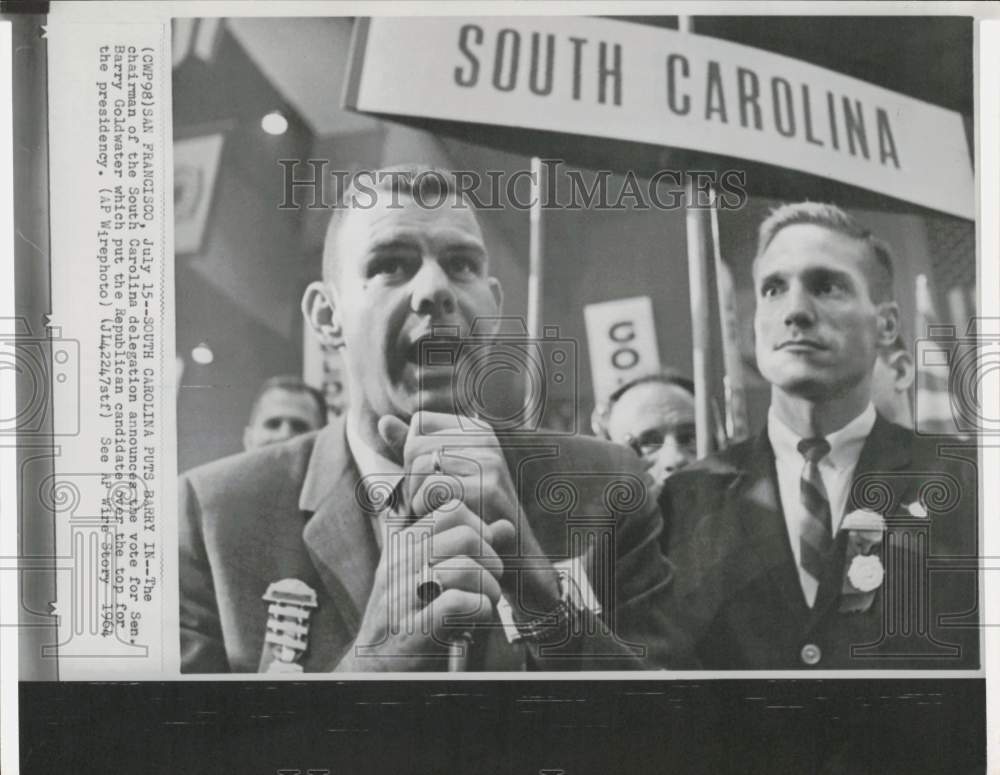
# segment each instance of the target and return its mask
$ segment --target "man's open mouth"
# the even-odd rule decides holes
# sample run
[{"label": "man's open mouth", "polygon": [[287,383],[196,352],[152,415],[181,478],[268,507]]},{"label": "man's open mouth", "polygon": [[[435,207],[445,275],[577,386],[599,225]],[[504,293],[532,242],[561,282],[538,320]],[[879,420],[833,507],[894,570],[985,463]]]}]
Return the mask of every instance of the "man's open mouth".
[{"label": "man's open mouth", "polygon": [[426,336],[420,338],[408,345],[405,349],[405,357],[407,362],[413,365],[423,367],[453,367],[457,362],[462,344],[462,339],[458,337],[442,336]]}]

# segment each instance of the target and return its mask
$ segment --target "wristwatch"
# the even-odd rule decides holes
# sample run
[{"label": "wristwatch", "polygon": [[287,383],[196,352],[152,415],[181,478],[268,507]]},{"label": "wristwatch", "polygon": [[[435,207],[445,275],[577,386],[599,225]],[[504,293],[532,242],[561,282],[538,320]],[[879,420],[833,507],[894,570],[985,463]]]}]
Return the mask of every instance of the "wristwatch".
[{"label": "wristwatch", "polygon": [[509,643],[548,643],[564,640],[574,629],[573,625],[586,613],[595,616],[602,614],[602,607],[588,580],[582,557],[577,557],[553,563],[561,596],[555,607],[547,613],[527,621],[517,622],[513,616],[513,608],[503,595],[497,605],[497,612]]}]

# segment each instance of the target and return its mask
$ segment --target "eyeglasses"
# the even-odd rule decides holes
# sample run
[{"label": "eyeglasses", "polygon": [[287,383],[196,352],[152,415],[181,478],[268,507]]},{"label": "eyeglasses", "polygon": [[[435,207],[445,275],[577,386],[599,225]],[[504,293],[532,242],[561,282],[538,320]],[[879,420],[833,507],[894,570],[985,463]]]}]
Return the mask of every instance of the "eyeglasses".
[{"label": "eyeglasses", "polygon": [[626,434],[624,441],[638,456],[644,458],[651,457],[657,454],[668,438],[672,438],[678,447],[687,449],[693,454],[696,447],[696,432],[693,424],[689,425],[686,424],[682,426],[663,428],[654,428],[643,432],[637,437],[631,434]]}]

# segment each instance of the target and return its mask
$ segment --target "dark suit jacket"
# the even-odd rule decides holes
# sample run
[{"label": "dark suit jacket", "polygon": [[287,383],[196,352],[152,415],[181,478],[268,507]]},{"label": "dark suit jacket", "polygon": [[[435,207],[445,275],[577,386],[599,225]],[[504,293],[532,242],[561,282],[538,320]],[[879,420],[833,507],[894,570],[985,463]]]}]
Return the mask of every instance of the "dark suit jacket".
[{"label": "dark suit jacket", "polygon": [[[380,555],[370,517],[357,497],[359,474],[348,447],[342,420],[316,433],[209,464],[187,473],[180,481],[180,614],[182,670],[186,672],[257,671],[265,631],[268,606],[261,598],[270,582],[289,577],[301,579],[318,592],[319,604],[310,621],[309,648],[303,663],[306,671],[333,670],[355,638],[368,600]],[[646,495],[646,480],[633,454],[594,439],[533,436],[517,438],[504,450],[524,511],[543,550],[554,560],[580,555],[590,545],[588,576],[607,612],[602,621],[618,634],[576,639],[550,658],[541,656],[536,665],[546,669],[612,669],[646,666],[633,655],[643,651],[656,662],[669,569],[658,548],[662,523],[655,501]],[[608,560],[599,547],[611,547]],[[498,669],[487,660],[481,669]]]},{"label": "dark suit jacket", "polygon": [[[704,669],[914,669],[918,668],[965,669],[978,667],[977,592],[975,561],[977,553],[977,504],[976,451],[949,440],[922,438],[879,417],[866,441],[855,472],[847,512],[860,507],[881,513],[888,522],[882,557],[887,576],[866,613],[839,612],[847,534],[839,532],[812,610],[805,603],[782,512],[773,454],[766,432],[687,468],[670,478],[660,498],[665,524],[663,546],[676,574],[668,605],[669,637],[673,664],[690,665],[692,656]],[[907,507],[919,498],[926,507],[927,517],[912,517]]]}]

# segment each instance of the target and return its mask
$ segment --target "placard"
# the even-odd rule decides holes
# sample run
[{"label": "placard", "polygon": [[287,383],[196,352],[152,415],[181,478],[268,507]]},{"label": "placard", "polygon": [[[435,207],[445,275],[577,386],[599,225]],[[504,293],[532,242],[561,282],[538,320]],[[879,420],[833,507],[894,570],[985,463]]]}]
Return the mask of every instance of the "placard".
[{"label": "placard", "polygon": [[[542,130],[654,144],[752,160],[829,178],[971,220],[974,216],[974,178],[962,115],[806,62],[718,39],[621,21],[591,18],[384,18],[376,17],[356,27],[352,67],[345,93],[346,105],[359,111]],[[419,58],[398,56],[416,40],[421,41]]]}]

